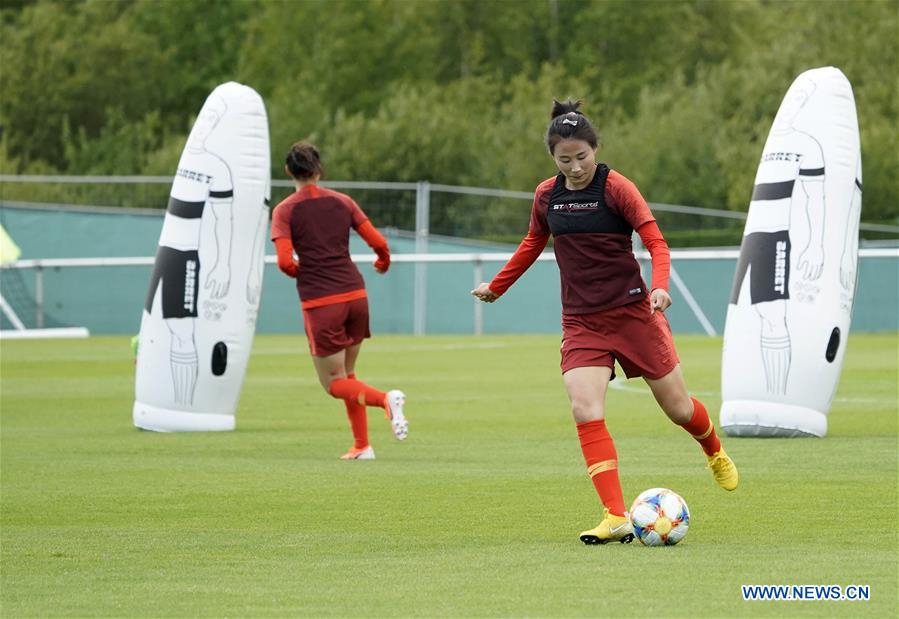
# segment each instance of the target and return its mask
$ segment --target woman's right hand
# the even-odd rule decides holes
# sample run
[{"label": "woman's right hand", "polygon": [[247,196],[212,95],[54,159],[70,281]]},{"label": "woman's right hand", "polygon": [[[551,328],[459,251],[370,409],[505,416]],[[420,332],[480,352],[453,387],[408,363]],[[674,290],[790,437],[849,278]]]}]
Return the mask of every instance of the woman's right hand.
[{"label": "woman's right hand", "polygon": [[471,294],[480,300],[489,303],[496,301],[500,297],[490,289],[488,283],[480,283],[475,289],[471,291]]}]

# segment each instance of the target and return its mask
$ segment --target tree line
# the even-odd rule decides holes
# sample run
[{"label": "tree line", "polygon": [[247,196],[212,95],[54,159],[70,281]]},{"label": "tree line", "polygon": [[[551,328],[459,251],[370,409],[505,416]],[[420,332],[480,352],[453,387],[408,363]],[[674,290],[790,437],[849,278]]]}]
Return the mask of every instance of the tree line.
[{"label": "tree line", "polygon": [[[542,142],[553,98],[577,98],[602,133],[601,159],[634,180],[649,201],[746,211],[762,145],[784,93],[796,75],[811,67],[837,65],[853,83],[862,135],[865,195],[863,221],[895,223],[899,214],[899,131],[896,78],[899,23],[897,0],[785,1],[381,0],[3,0],[0,30],[0,163],[3,173],[167,175],[173,171],[194,116],[211,88],[231,79],[253,86],[266,101],[271,126],[273,178],[283,178],[282,155],[299,138],[314,140],[324,155],[328,179],[432,182],[528,191],[555,171]],[[453,205],[461,218],[468,209],[465,201]],[[522,216],[499,208],[497,218]]]}]

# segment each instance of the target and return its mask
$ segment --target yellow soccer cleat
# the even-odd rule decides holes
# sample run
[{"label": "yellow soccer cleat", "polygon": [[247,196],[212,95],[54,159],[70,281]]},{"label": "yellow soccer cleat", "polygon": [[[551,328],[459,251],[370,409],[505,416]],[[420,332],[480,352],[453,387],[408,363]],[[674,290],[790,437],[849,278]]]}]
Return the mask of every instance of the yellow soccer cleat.
[{"label": "yellow soccer cleat", "polygon": [[722,447],[721,449],[711,456],[707,456],[708,462],[708,467],[712,470],[715,481],[724,489],[730,491],[737,489],[739,476],[737,469],[732,459],[726,453]]},{"label": "yellow soccer cleat", "polygon": [[608,509],[604,509],[604,518],[596,528],[583,532],[578,536],[582,542],[589,545],[601,544],[605,544],[613,541],[617,541],[624,544],[633,542],[634,536],[633,528],[628,517],[610,514]]}]

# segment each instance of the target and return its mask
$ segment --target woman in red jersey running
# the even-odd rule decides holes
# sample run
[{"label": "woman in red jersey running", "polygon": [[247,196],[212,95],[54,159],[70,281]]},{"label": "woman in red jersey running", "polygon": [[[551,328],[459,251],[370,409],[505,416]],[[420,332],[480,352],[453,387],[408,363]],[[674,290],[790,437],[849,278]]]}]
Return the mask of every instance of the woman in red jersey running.
[{"label": "woman in red jersey running", "polygon": [[296,279],[310,351],[319,380],[326,391],[335,398],[344,400],[355,444],[341,458],[347,460],[370,460],[376,457],[368,439],[366,406],[384,407],[397,439],[404,440],[408,432],[408,423],[403,412],[405,397],[402,391],[394,390],[384,393],[356,379],[354,370],[363,339],[370,337],[367,296],[362,276],[351,260],[349,252],[349,230],[354,229],[378,255],[373,267],[379,273],[385,273],[391,264],[388,244],[356,203],[347,195],[318,186],[323,170],[318,151],[312,144],[300,142],[293,145],[287,155],[285,169],[294,182],[296,191],[275,207],[272,218],[272,238],[276,246],[279,270]]},{"label": "woman in red jersey running", "polygon": [[[552,236],[561,279],[563,340],[561,367],[588,472],[605,509],[603,519],[597,527],[579,534],[585,544],[633,541],[633,531],[627,517],[619,478],[616,449],[605,424],[605,396],[617,360],[628,377],[643,376],[665,414],[700,442],[717,483],[727,491],[737,488],[737,469],[722,447],[703,403],[688,394],[664,311],[672,302],[667,290],[670,267],[669,249],[645,200],[632,182],[595,159],[599,140],[591,123],[578,109],[581,101],[554,102],[551,122],[544,139],[560,174],[542,182],[536,189],[528,233],[515,253],[490,284],[482,283],[471,293],[484,302],[493,303],[531,266]],[[631,235],[635,229],[652,257],[652,285],[649,295],[632,250]]]}]

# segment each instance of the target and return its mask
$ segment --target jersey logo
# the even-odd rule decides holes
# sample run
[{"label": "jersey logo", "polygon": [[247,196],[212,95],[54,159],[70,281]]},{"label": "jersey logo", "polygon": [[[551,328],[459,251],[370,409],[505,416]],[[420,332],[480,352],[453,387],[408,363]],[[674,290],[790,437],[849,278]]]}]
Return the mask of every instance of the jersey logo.
[{"label": "jersey logo", "polygon": [[600,205],[598,201],[594,201],[592,202],[575,202],[552,204],[552,211],[580,212],[599,209]]}]

